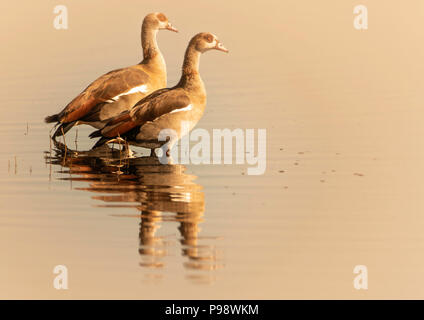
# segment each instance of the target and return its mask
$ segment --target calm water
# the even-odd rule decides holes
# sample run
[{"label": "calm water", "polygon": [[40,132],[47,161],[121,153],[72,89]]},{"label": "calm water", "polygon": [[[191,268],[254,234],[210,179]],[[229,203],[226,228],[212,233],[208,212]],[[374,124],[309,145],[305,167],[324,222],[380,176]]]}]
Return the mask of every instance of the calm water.
[{"label": "calm water", "polygon": [[[73,1],[69,5],[69,29],[60,31],[52,28],[54,1],[1,5],[0,33],[2,40],[0,87],[1,98],[0,205],[0,249],[4,256],[0,264],[0,298],[241,298],[424,298],[424,222],[422,126],[423,112],[423,2],[410,0],[400,11],[398,2],[369,3],[369,30],[360,32],[353,28],[353,8],[357,1],[292,1],[240,2],[210,2],[188,1],[181,3],[147,1],[125,5],[91,1]],[[206,129],[263,128],[267,129],[267,169],[263,176],[247,176],[247,165],[162,165],[149,158],[121,160],[119,152],[88,153],[92,142],[86,137],[92,129],[82,126],[66,135],[68,148],[65,156],[61,145],[50,145],[49,126],[41,122],[45,115],[56,112],[101,73],[141,61],[139,26],[146,12],[164,11],[181,33],[159,32],[159,43],[168,65],[169,86],[178,81],[184,49],[191,36],[200,31],[214,32],[231,51],[228,55],[212,51],[201,57],[201,71],[208,93],[208,107],[198,127]],[[69,290],[59,292],[53,288],[53,267],[66,264],[69,274]],[[353,289],[354,265],[367,265],[370,289],[359,291]]]}]

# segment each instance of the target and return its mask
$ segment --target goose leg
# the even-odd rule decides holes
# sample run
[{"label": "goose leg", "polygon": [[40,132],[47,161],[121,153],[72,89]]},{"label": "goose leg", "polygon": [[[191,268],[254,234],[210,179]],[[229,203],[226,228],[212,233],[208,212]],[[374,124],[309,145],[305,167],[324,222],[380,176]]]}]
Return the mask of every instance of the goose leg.
[{"label": "goose leg", "polygon": [[160,163],[165,164],[169,164],[171,160],[172,162],[172,157],[170,153],[170,149],[166,146],[162,146],[161,148],[160,146],[160,156],[156,155],[158,158],[160,162]]},{"label": "goose leg", "polygon": [[129,144],[125,139],[124,150],[125,150],[128,157],[132,157],[133,155],[133,153],[131,149],[130,148]]},{"label": "goose leg", "polygon": [[171,165],[174,164],[174,161],[171,154],[171,150],[169,148],[166,152],[166,154],[167,164]]}]

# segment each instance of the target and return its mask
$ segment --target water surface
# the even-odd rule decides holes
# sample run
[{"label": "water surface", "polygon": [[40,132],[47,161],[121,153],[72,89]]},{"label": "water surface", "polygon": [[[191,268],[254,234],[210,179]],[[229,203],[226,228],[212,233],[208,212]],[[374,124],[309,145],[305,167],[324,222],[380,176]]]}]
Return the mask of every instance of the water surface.
[{"label": "water surface", "polygon": [[[0,85],[1,98],[0,205],[0,249],[4,256],[0,265],[0,298],[130,298],[134,299],[179,298],[422,298],[424,285],[424,257],[422,177],[424,172],[422,144],[423,128],[423,40],[422,1],[412,1],[402,4],[387,0],[384,5],[364,0],[369,10],[369,30],[360,31],[353,29],[353,8],[357,1],[268,1],[263,2],[227,1],[173,3],[151,1],[120,3],[73,1],[69,5],[69,29],[60,31],[53,29],[53,1],[1,4],[0,34],[2,38]],[[68,154],[48,141],[50,127],[42,122],[44,116],[58,111],[89,83],[104,72],[141,61],[139,26],[146,12],[164,11],[181,33],[160,32],[158,40],[168,65],[168,85],[174,85],[179,77],[184,48],[192,35],[203,30],[215,33],[230,50],[230,55],[210,51],[201,57],[201,71],[208,93],[208,107],[198,127],[206,129],[267,128],[267,169],[263,176],[247,176],[247,165],[161,165],[149,158],[121,160],[119,153],[98,154],[86,153],[92,142],[86,137],[92,129],[82,126],[67,135]],[[359,292],[352,287],[354,265],[367,265],[369,272],[369,290]],[[69,271],[69,290],[60,291],[53,289],[53,267],[65,264]]]}]

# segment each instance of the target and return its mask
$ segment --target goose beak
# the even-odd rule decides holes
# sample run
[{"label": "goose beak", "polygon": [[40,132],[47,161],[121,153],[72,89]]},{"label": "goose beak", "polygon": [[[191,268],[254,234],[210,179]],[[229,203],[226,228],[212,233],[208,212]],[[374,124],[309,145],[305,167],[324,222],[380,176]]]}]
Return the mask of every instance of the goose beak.
[{"label": "goose beak", "polygon": [[166,27],[166,29],[174,32],[178,32],[178,29],[171,25],[173,24],[169,23],[168,24]]},{"label": "goose beak", "polygon": [[215,47],[216,50],[222,51],[228,53],[229,51],[222,43],[218,41]]}]

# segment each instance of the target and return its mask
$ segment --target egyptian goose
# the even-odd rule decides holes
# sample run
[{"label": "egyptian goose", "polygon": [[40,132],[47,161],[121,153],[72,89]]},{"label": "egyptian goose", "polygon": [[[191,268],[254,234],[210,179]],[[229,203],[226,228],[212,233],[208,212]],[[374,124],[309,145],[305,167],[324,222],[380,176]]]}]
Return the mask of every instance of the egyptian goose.
[{"label": "egyptian goose", "polygon": [[[141,100],[130,110],[122,113],[109,121],[105,127],[92,133],[90,137],[101,137],[93,147],[98,147],[118,137],[133,145],[151,149],[151,156],[156,148],[168,143],[166,153],[169,157],[169,151],[174,143],[193,128],[203,115],[206,103],[206,93],[204,84],[199,74],[199,60],[201,53],[213,49],[228,52],[226,48],[220,43],[216,36],[210,33],[199,33],[191,39],[185,53],[181,79],[175,87],[159,89]],[[162,129],[173,129],[177,135],[166,141],[157,141]],[[185,122],[183,127],[181,121]]]},{"label": "egyptian goose", "polygon": [[93,82],[82,92],[75,98],[59,113],[45,118],[46,123],[58,122],[56,125],[60,125],[56,130],[52,138],[60,136],[70,130],[74,125],[83,124],[88,124],[98,129],[102,128],[108,119],[119,114],[123,111],[129,109],[143,97],[158,89],[166,87],[166,67],[164,59],[157,45],[156,37],[158,30],[165,29],[176,32],[179,31],[170,24],[166,16],[162,13],[151,13],[146,16],[143,21],[141,33],[141,37],[143,50],[143,60],[139,64],[120,69],[114,70],[101,76]]}]

